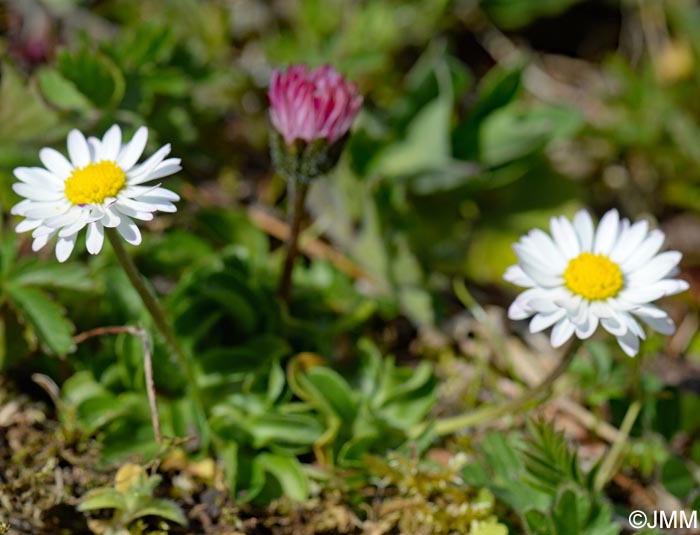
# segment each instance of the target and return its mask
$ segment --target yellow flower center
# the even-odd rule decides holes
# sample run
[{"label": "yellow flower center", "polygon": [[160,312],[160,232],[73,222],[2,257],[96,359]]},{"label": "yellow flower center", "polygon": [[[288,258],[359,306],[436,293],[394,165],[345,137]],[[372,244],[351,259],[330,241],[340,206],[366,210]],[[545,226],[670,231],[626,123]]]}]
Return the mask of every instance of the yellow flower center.
[{"label": "yellow flower center", "polygon": [[65,182],[65,194],[68,200],[75,205],[100,204],[107,198],[116,196],[126,183],[126,176],[122,169],[112,161],[101,161],[97,163],[92,162],[84,167],[75,169]]},{"label": "yellow flower center", "polygon": [[602,300],[617,295],[623,286],[623,277],[620,266],[603,255],[584,252],[570,261],[563,275],[567,288],[576,294],[590,300]]}]

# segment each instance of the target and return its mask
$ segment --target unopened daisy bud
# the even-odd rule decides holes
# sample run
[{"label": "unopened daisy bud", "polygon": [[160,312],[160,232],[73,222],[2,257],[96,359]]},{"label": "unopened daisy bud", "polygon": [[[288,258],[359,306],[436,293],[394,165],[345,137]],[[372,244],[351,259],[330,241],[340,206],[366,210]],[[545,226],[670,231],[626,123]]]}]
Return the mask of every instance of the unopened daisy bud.
[{"label": "unopened daisy bud", "polygon": [[347,80],[330,66],[324,66],[311,70],[305,65],[290,66],[285,72],[273,71],[268,96],[270,104],[270,119],[274,129],[271,136],[271,152],[274,163],[279,172],[289,179],[308,181],[331,170],[337,163],[346,140],[348,132],[361,106],[362,100],[355,85]]},{"label": "unopened daisy bud", "polygon": [[636,356],[640,342],[646,335],[638,320],[661,334],[673,334],[676,326],[665,312],[651,303],[662,297],[679,293],[688,288],[688,282],[673,278],[682,255],[676,251],[659,252],[666,236],[659,230],[649,230],[645,220],[632,224],[628,219],[620,219],[617,209],[605,213],[596,230],[588,211],[579,211],[572,222],[562,216],[551,219],[551,236],[538,229],[533,230],[513,246],[518,258],[518,264],[510,267],[503,276],[507,281],[528,288],[515,299],[508,312],[509,317],[516,320],[530,318],[530,332],[539,332],[553,326],[550,343],[558,348],[574,335],[580,339],[587,339],[601,326],[616,338],[622,349],[630,356]]}]

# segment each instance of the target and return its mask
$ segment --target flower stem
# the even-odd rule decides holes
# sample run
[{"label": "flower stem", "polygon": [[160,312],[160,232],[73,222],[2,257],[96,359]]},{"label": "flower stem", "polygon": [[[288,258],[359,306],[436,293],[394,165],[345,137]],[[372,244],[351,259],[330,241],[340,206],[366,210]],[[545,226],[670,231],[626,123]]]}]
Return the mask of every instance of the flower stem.
[{"label": "flower stem", "polygon": [[203,399],[190,361],[177,340],[156,297],[147,286],[138,269],[123,244],[122,240],[114,228],[105,228],[106,234],[111,244],[115,254],[121,266],[124,270],[132,285],[139,295],[143,303],[150,314],[157,328],[165,339],[178,364],[183,371],[193,398],[197,410],[204,423],[205,415]]},{"label": "flower stem", "polygon": [[536,401],[549,390],[559,377],[566,371],[581,345],[580,339],[575,338],[558,364],[541,383],[518,398],[501,404],[487,406],[471,412],[437,421],[433,430],[439,436],[450,434],[464,428],[471,427],[486,421],[492,420],[504,415],[517,413],[525,409],[532,403]]},{"label": "flower stem", "polygon": [[290,219],[290,232],[286,244],[286,255],[278,289],[278,295],[285,303],[289,301],[294,264],[298,251],[298,243],[301,226],[304,214],[304,207],[309,185],[309,183],[290,178],[288,182],[288,186],[289,200],[291,204]]},{"label": "flower stem", "polygon": [[605,457],[596,475],[594,483],[594,487],[597,491],[601,491],[615,474],[616,470],[624,452],[629,436],[631,430],[639,414],[643,403],[639,400],[635,400],[629,407],[622,422],[618,436]]}]

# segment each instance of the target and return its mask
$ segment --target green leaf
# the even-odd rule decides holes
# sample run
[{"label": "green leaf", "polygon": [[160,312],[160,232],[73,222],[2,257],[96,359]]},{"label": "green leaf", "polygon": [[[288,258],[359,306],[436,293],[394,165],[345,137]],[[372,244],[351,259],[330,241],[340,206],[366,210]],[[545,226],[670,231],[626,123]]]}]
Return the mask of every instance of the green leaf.
[{"label": "green leaf", "polygon": [[127,404],[121,403],[119,399],[110,393],[106,395],[88,398],[77,406],[77,418],[80,424],[84,429],[87,435],[91,435],[96,431],[111,422],[121,417],[129,416],[130,408]]},{"label": "green leaf", "polygon": [[46,137],[48,131],[58,124],[58,115],[45,104],[34,88],[21,79],[14,69],[6,64],[2,64],[2,78],[0,82],[0,143],[14,146],[23,141]]},{"label": "green leaf", "polygon": [[2,232],[0,235],[0,273],[3,280],[6,279],[12,270],[17,254],[16,237],[16,233],[12,231],[7,232]]},{"label": "green leaf", "polygon": [[466,118],[455,128],[452,135],[453,153],[458,159],[470,161],[475,160],[479,157],[479,135],[480,127],[485,118],[494,111],[510,103],[518,94],[521,87],[522,67],[510,70],[493,69],[486,74],[480,84],[477,101]]},{"label": "green leaf", "polygon": [[22,264],[16,268],[13,277],[13,283],[27,287],[32,285],[81,291],[90,291],[93,287],[93,283],[89,271],[83,266],[76,264],[58,264],[54,262],[44,263],[34,260]]},{"label": "green leaf", "polygon": [[311,416],[296,414],[275,414],[269,413],[253,418],[248,422],[248,428],[254,439],[253,448],[261,448],[272,443],[311,445],[315,443],[325,431],[318,419]]},{"label": "green leaf", "polygon": [[58,69],[63,77],[74,84],[77,89],[98,107],[102,108],[117,105],[124,95],[125,83],[122,73],[114,63],[107,57],[97,52],[84,48],[76,52],[64,51],[58,55]]},{"label": "green leaf", "polygon": [[196,359],[204,372],[219,376],[225,376],[229,374],[248,372],[255,370],[267,365],[271,361],[281,358],[289,354],[290,350],[289,344],[283,339],[271,334],[264,334],[239,345],[228,347],[221,346],[201,351],[197,354]]},{"label": "green leaf", "polygon": [[299,462],[296,458],[270,453],[262,453],[255,458],[254,463],[258,469],[270,474],[276,479],[280,486],[284,495],[289,498],[296,501],[303,501],[307,499],[308,495],[308,482],[306,477]]},{"label": "green leaf", "polygon": [[452,106],[452,98],[448,95],[440,95],[421,109],[410,124],[408,128],[405,140],[390,145],[378,159],[374,171],[381,174],[398,175],[412,175],[419,171],[431,170],[440,168],[451,159],[451,149],[449,135]]},{"label": "green leaf", "polygon": [[285,386],[286,386],[285,373],[278,359],[275,359],[271,365],[267,385],[266,396],[268,403],[272,405],[280,396],[284,390]]},{"label": "green leaf", "polygon": [[8,284],[6,288],[10,298],[32,328],[37,337],[50,352],[60,355],[64,355],[74,350],[74,344],[72,339],[73,325],[65,317],[62,308],[41,291],[35,288],[21,286],[14,284]]},{"label": "green leaf", "polygon": [[566,489],[560,496],[552,512],[552,516],[554,521],[555,529],[557,535],[567,535],[575,533],[582,533],[586,523],[591,507],[590,499],[586,496],[569,489]]},{"label": "green leaf", "polygon": [[238,475],[238,444],[235,442],[228,442],[217,450],[223,462],[224,471],[226,482],[228,483],[229,491],[232,496],[236,496]]},{"label": "green leaf", "polygon": [[582,0],[482,0],[481,6],[493,20],[497,26],[504,29],[511,30],[527,25],[539,18],[544,17],[553,17]]},{"label": "green leaf", "polygon": [[549,141],[570,135],[576,132],[582,122],[579,112],[571,108],[560,106],[538,106],[531,109],[524,109],[518,104],[503,108],[493,113],[484,121],[480,134],[480,140],[481,160],[488,165],[493,166],[501,165],[535,152],[544,147]]},{"label": "green leaf", "polygon": [[536,509],[530,509],[525,512],[525,520],[529,528],[530,532],[539,535],[554,535],[554,527],[549,516],[543,512]]},{"label": "green leaf", "polygon": [[175,503],[171,501],[163,499],[153,499],[146,506],[138,508],[138,509],[132,516],[133,519],[141,518],[147,516],[156,516],[174,522],[183,526],[189,525],[187,519],[181,508]]},{"label": "green leaf", "polygon": [[62,76],[59,72],[52,68],[46,67],[42,67],[38,72],[38,81],[40,90],[48,102],[61,109],[66,110],[86,111],[92,108],[90,101],[78,90],[74,83]]},{"label": "green leaf", "polygon": [[314,387],[310,391],[315,395],[322,396],[324,404],[330,407],[340,418],[349,423],[355,418],[357,410],[357,402],[351,388],[347,383],[344,378],[332,369],[320,366],[316,366],[306,371],[305,375],[307,380]]},{"label": "green leaf", "polygon": [[97,382],[91,372],[87,371],[79,371],[66,380],[63,384],[61,390],[61,397],[64,403],[75,406],[92,397],[104,395],[108,392],[101,384]]},{"label": "green leaf", "polygon": [[661,480],[665,488],[675,496],[684,501],[693,489],[697,488],[698,484],[686,462],[682,459],[678,457],[670,457],[664,464],[661,471]]},{"label": "green leaf", "polygon": [[82,498],[80,503],[77,507],[77,510],[82,512],[103,509],[112,509],[123,510],[126,506],[126,501],[124,495],[120,492],[113,488],[104,488],[91,491]]}]

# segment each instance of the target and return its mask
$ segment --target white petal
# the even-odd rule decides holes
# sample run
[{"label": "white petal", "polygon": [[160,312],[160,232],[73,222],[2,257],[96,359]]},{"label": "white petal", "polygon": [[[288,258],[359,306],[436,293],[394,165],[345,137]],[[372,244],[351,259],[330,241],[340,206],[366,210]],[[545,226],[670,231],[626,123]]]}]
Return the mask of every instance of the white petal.
[{"label": "white petal", "polygon": [[162,186],[159,182],[158,184],[145,186],[133,185],[127,185],[124,190],[120,193],[120,197],[124,196],[129,198],[133,198],[135,199],[139,197],[153,192],[157,190]]},{"label": "white petal", "polygon": [[667,314],[659,309],[648,305],[647,306],[648,313],[639,309],[633,310],[632,312],[651,328],[660,333],[666,335],[672,335],[675,331],[675,324]]},{"label": "white petal", "polygon": [[557,323],[554,327],[551,334],[550,340],[553,347],[556,348],[560,347],[569,340],[574,333],[575,329],[574,324],[565,318]]},{"label": "white petal", "polygon": [[90,136],[87,140],[90,151],[90,160],[93,162],[100,161],[98,155],[101,150],[101,144],[100,140],[93,136]]},{"label": "white petal", "polygon": [[68,201],[62,201],[58,202],[34,202],[25,209],[21,215],[25,215],[27,218],[34,219],[46,219],[62,215],[69,210],[72,206]]},{"label": "white petal", "polygon": [[27,184],[38,187],[42,187],[47,189],[63,191],[64,187],[64,182],[47,170],[39,167],[19,167],[14,169],[14,175],[21,181]]},{"label": "white petal", "polygon": [[86,246],[89,253],[95,255],[100,252],[104,241],[104,234],[103,225],[99,221],[88,224],[86,239]]},{"label": "white petal", "polygon": [[73,172],[73,167],[65,157],[53,148],[42,148],[39,154],[40,159],[46,168],[52,173],[60,179],[63,180],[67,179]]},{"label": "white petal", "polygon": [[652,304],[645,304],[639,305],[631,309],[631,312],[639,316],[645,316],[653,318],[662,318],[667,317],[667,313],[658,307]]},{"label": "white petal", "polygon": [[592,301],[590,307],[591,313],[596,315],[599,319],[608,318],[612,317],[615,313],[614,309],[611,306],[608,302],[600,301]]},{"label": "white petal", "polygon": [[26,232],[34,229],[38,227],[42,224],[41,220],[25,219],[19,223],[15,228],[15,232],[20,233]]},{"label": "white petal", "polygon": [[12,184],[12,189],[20,196],[36,201],[57,201],[63,198],[64,196],[63,192],[27,184],[20,182]]},{"label": "white petal", "polygon": [[114,228],[118,226],[121,222],[121,217],[117,211],[112,207],[104,207],[104,216],[101,222],[105,227],[110,228]]},{"label": "white petal", "polygon": [[595,237],[594,248],[594,252],[598,254],[609,255],[613,248],[613,247],[617,240],[619,233],[619,214],[616,209],[614,209],[607,212],[600,221]]},{"label": "white petal", "polygon": [[516,299],[509,307],[508,312],[508,318],[512,320],[522,320],[528,318],[535,312],[530,309],[525,307],[524,304]]},{"label": "white petal", "polygon": [[556,244],[562,252],[565,258],[569,260],[579,255],[580,251],[579,239],[574,229],[569,220],[564,217],[553,217],[550,221],[550,227],[552,235]]},{"label": "white petal", "polygon": [[682,253],[675,251],[668,251],[658,255],[634,272],[629,273],[628,278],[629,284],[633,286],[646,285],[657,281],[667,276],[678,264],[682,258]]},{"label": "white petal", "polygon": [[73,205],[65,213],[45,219],[44,224],[52,228],[58,228],[71,225],[79,220],[81,216],[86,210],[82,207]]},{"label": "white petal", "polygon": [[581,210],[575,214],[573,225],[579,240],[581,251],[591,251],[593,246],[594,226],[591,216],[586,210]]},{"label": "white petal", "polygon": [[639,349],[639,338],[635,334],[628,330],[624,335],[617,337],[618,343],[623,350],[628,356],[633,357],[638,353]]},{"label": "white petal", "polygon": [[566,311],[563,309],[558,309],[554,311],[546,313],[537,313],[532,319],[529,325],[529,329],[531,333],[535,333],[540,332],[548,328],[561,319],[566,315]]},{"label": "white petal", "polygon": [[90,150],[87,141],[82,133],[75,128],[68,133],[67,143],[68,153],[72,163],[75,168],[81,168],[87,166],[90,162]]},{"label": "white petal", "polygon": [[45,235],[34,238],[32,245],[32,251],[36,252],[43,248],[53,236],[55,229],[53,232]]},{"label": "white petal", "polygon": [[121,148],[121,143],[122,135],[120,127],[115,124],[107,130],[102,139],[101,145],[101,149],[98,153],[98,160],[100,160],[116,162]]},{"label": "white petal", "polygon": [[612,315],[614,316],[600,319],[600,323],[606,331],[616,336],[622,336],[629,330],[628,327],[622,318],[616,314]]},{"label": "white petal", "polygon": [[514,265],[507,268],[506,272],[504,273],[503,278],[507,281],[518,286],[525,287],[532,287],[537,286],[533,279],[526,274],[519,265]]},{"label": "white petal", "polygon": [[124,197],[119,199],[115,206],[119,209],[121,206],[125,206],[135,211],[146,212],[153,212],[159,210],[159,205],[146,202],[139,200],[135,200]]},{"label": "white petal", "polygon": [[688,289],[689,285],[686,281],[679,279],[665,279],[642,287],[627,288],[620,292],[618,299],[636,304],[648,303],[656,300],[662,297],[676,294]]},{"label": "white petal", "polygon": [[145,148],[148,136],[148,132],[147,128],[142,126],[136,132],[130,141],[121,151],[117,158],[117,164],[123,171],[127,172],[134,166],[141,156]]},{"label": "white petal", "polygon": [[[151,192],[144,194],[140,194],[149,197],[155,197],[164,199],[172,202],[176,202],[180,200],[180,196],[176,193],[166,188],[159,187]],[[134,198],[137,198],[141,195],[133,195]]]},{"label": "white petal", "polygon": [[547,264],[551,264],[557,271],[563,272],[567,265],[567,261],[558,247],[554,243],[549,235],[538,229],[534,229],[526,236],[521,241],[531,250],[538,250],[540,257],[545,258]]},{"label": "white petal", "polygon": [[621,233],[617,242],[610,255],[611,260],[619,264],[624,263],[629,257],[641,244],[647,235],[648,229],[648,224],[645,219],[636,223]]},{"label": "white petal", "polygon": [[632,315],[627,312],[623,311],[617,311],[618,317],[621,317],[623,319],[630,330],[638,337],[642,339],[646,339],[646,335],[642,328]]},{"label": "white petal", "polygon": [[164,175],[156,175],[154,172],[158,166],[171,150],[170,144],[166,144],[157,151],[144,162],[129,173],[127,183],[130,185],[135,185],[147,182],[163,176]]},{"label": "white petal", "polygon": [[145,202],[155,207],[155,211],[173,213],[177,212],[177,206],[172,203],[171,202],[159,197],[144,196],[140,198]]},{"label": "white petal", "polygon": [[134,245],[139,245],[141,242],[141,234],[139,229],[137,225],[127,216],[123,216],[120,223],[117,227],[117,229],[127,243]]},{"label": "white petal", "polygon": [[558,297],[555,302],[556,306],[560,307],[565,309],[569,315],[575,315],[580,308],[583,299],[580,295],[576,295],[571,293],[567,291],[567,293]]},{"label": "white petal", "polygon": [[37,238],[42,236],[51,235],[51,236],[56,233],[58,229],[56,228],[45,226],[38,226],[32,233],[32,237]]},{"label": "white petal", "polygon": [[575,317],[569,319],[574,323],[576,336],[581,339],[587,339],[595,332],[598,326],[599,320],[597,316],[591,312],[589,302],[587,301],[583,301],[580,306]]},{"label": "white petal", "polygon": [[535,312],[550,312],[560,308],[556,303],[556,299],[561,298],[562,291],[560,289],[531,288],[526,290],[516,297],[514,304],[516,303],[524,310],[528,310],[532,311],[529,315]]},{"label": "white petal", "polygon": [[660,230],[656,229],[650,232],[648,236],[620,267],[621,267],[624,273],[631,273],[648,262],[660,249],[664,242],[665,236]]},{"label": "white petal", "polygon": [[575,325],[575,330],[576,336],[580,339],[584,340],[588,338],[594,334],[597,329],[599,322],[598,318],[594,315],[589,315],[584,322]]},{"label": "white petal", "polygon": [[132,218],[144,221],[150,221],[154,219],[154,216],[152,212],[137,211],[131,208],[120,203],[114,205],[115,210],[122,214]]},{"label": "white petal", "polygon": [[60,237],[57,241],[55,252],[58,261],[62,263],[66,261],[70,256],[74,248],[77,236],[77,234],[72,236],[66,237]]},{"label": "white petal", "polygon": [[79,213],[78,217],[74,222],[67,226],[66,226],[59,231],[59,238],[72,236],[82,230],[88,222],[90,210],[83,209]]},{"label": "white petal", "polygon": [[181,158],[174,158],[162,159],[169,153],[171,146],[167,144],[140,165],[133,168],[128,175],[131,179],[141,177],[147,172],[149,176],[148,180],[173,174],[181,170]]}]

